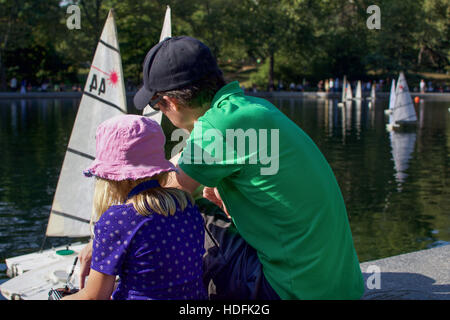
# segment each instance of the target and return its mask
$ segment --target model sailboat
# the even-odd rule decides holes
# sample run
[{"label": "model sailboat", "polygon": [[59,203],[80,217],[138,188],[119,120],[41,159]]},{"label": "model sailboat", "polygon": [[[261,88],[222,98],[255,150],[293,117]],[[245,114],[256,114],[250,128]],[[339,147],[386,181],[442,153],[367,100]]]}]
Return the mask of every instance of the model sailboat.
[{"label": "model sailboat", "polygon": [[344,74],[342,86],[342,91],[341,100],[342,101],[338,102],[338,107],[343,107],[346,100],[346,96],[347,82],[346,76]]},{"label": "model sailboat", "polygon": [[376,99],[376,83],[371,83],[371,90],[370,97],[367,97],[367,100],[370,100],[374,102]]},{"label": "model sailboat", "polygon": [[407,83],[403,72],[401,72],[397,84],[395,98],[395,104],[392,113],[392,123],[388,124],[387,127],[388,130],[394,130],[409,127],[414,127],[417,123],[417,117]]},{"label": "model sailboat", "polygon": [[46,234],[48,236],[82,237],[90,235],[89,222],[92,210],[92,201],[94,188],[92,179],[86,179],[82,173],[91,163],[95,156],[95,135],[98,125],[109,118],[127,113],[126,97],[119,46],[113,13],[110,11],[94,57],[84,90],[60,175],[53,203]]},{"label": "model sailboat", "polygon": [[361,81],[358,81],[357,84],[355,96],[354,100],[362,100],[362,90]]},{"label": "model sailboat", "polygon": [[371,92],[370,99],[373,101],[377,100],[376,99],[376,85],[374,84],[372,84],[371,88]]},{"label": "model sailboat", "polygon": [[[94,56],[81,100],[67,149],[53,201],[45,237],[89,237],[91,233],[90,226],[94,188],[94,180],[84,177],[83,172],[91,163],[95,156],[95,135],[98,125],[107,119],[127,112],[125,89],[119,45],[113,12],[110,10]],[[71,268],[74,258],[85,244],[81,244],[62,250],[53,249],[5,260],[10,275],[15,277],[1,285],[1,292],[7,299],[47,299],[50,288],[60,286],[67,280],[67,268]],[[79,277],[73,276],[75,285]]]},{"label": "model sailboat", "polygon": [[353,96],[351,84],[349,81],[346,86],[346,101],[352,100],[353,98]]}]

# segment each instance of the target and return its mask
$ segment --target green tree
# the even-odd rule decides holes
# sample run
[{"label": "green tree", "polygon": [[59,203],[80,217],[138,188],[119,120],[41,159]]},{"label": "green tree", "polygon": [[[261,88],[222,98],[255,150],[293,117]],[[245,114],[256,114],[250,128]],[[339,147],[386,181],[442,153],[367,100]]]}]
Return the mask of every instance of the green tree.
[{"label": "green tree", "polygon": [[[57,65],[62,58],[56,54],[54,47],[55,40],[52,36],[55,25],[61,16],[58,3],[48,0],[42,1],[20,0],[0,0],[0,67],[1,89],[6,90],[6,77],[14,77],[31,79],[39,75],[39,71],[43,68],[50,68],[52,72],[56,72],[60,66]],[[27,56],[35,55],[41,59],[38,61],[26,60]]]},{"label": "green tree", "polygon": [[[297,82],[303,78],[314,81],[330,77],[341,77],[346,74],[349,79],[366,79],[371,74],[392,75],[401,70],[417,72],[437,72],[444,73],[449,71],[450,49],[449,41],[450,27],[450,7],[447,0],[380,0],[375,3],[381,8],[381,30],[369,30],[365,24],[369,15],[366,10],[374,2],[370,0],[284,0],[277,1],[261,0],[146,0],[68,0],[62,1],[0,0],[0,85],[3,90],[7,87],[7,79],[25,77],[37,82],[49,77],[62,80],[84,81],[109,9],[115,9],[119,40],[125,78],[135,83],[140,83],[142,63],[148,50],[159,41],[166,5],[170,5],[172,12],[172,35],[188,35],[200,39],[210,47],[224,71],[230,78],[238,75],[237,70],[253,70],[249,79],[272,88],[277,79],[286,82]],[[69,30],[66,25],[66,7],[72,4],[78,5],[81,10],[81,29]]]},{"label": "green tree", "polygon": [[417,68],[424,67],[429,70],[436,70],[442,73],[449,70],[450,56],[450,5],[448,0],[425,0],[423,4],[422,23],[421,29],[419,32],[416,46],[418,47]]}]

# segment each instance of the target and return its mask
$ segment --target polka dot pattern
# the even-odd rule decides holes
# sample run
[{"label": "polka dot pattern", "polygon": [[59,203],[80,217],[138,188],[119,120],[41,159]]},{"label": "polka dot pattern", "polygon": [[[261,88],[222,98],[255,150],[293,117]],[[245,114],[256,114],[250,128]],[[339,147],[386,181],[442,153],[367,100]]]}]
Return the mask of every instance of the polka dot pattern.
[{"label": "polka dot pattern", "polygon": [[165,217],[155,213],[147,217],[140,215],[131,204],[112,206],[104,213],[96,224],[94,231],[93,256],[91,268],[99,272],[111,275],[119,275],[120,282],[113,294],[113,299],[189,299],[193,300],[206,299],[207,294],[202,282],[202,259],[204,252],[204,234],[203,219],[196,206],[189,205],[184,211],[178,209],[174,216]]}]

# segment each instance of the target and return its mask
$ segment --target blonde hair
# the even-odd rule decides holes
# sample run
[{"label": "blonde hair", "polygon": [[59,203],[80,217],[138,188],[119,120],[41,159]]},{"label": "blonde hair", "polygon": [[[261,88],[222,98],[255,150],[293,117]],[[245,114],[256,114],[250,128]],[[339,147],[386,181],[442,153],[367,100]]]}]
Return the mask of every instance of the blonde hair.
[{"label": "blonde hair", "polygon": [[[183,211],[189,203],[194,204],[192,196],[188,193],[180,189],[174,188],[155,187],[144,191],[132,197],[130,201],[139,214],[146,216],[150,215],[152,210],[158,214],[166,216],[175,214],[177,206],[176,201]],[[161,186],[166,184],[168,177],[168,173],[164,173],[151,177],[135,180],[113,181],[96,177],[93,205],[93,213],[91,219],[91,225],[98,221],[103,213],[112,205],[124,204],[127,200],[128,193],[138,184],[148,180],[157,180]]]}]

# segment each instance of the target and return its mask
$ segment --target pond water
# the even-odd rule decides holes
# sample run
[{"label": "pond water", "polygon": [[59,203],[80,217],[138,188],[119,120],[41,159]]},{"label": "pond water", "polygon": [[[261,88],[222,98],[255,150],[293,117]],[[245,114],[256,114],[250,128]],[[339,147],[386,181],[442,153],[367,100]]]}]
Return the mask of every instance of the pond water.
[{"label": "pond water", "polygon": [[[338,107],[337,100],[287,99],[269,99],[297,124],[314,140],[329,162],[340,186],[346,203],[355,246],[361,263],[362,262],[450,243],[450,121],[449,102],[425,101],[415,105],[420,124],[415,131],[407,134],[392,136],[384,129],[388,118],[383,114],[389,101],[378,99],[374,105],[365,101],[344,107]],[[32,99],[28,100],[0,100],[0,282],[7,280],[4,258],[25,254],[39,250],[43,243],[48,217],[66,148],[78,107],[79,99]],[[71,242],[60,238],[50,238],[45,241],[45,248]]]}]

